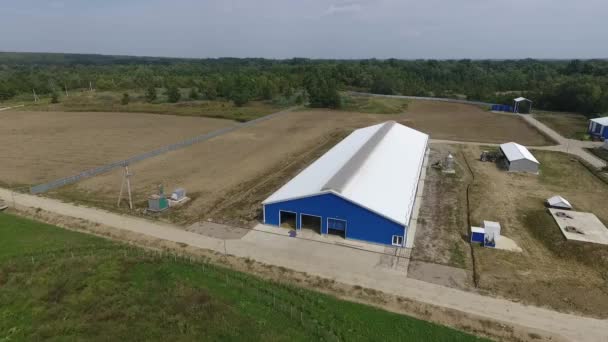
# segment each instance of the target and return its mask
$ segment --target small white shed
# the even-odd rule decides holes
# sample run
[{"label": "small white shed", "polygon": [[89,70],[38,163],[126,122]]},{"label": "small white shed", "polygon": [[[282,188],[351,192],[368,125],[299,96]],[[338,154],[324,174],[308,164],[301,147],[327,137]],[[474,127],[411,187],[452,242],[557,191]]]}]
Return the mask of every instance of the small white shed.
[{"label": "small white shed", "polygon": [[548,206],[552,208],[565,209],[569,210],[572,209],[572,206],[569,201],[568,201],[564,198],[561,196],[557,195],[547,199],[547,202]]},{"label": "small white shed", "polygon": [[516,113],[528,114],[531,113],[532,109],[532,105],[533,101],[523,97],[518,97],[513,100],[514,104],[513,108],[513,112]]},{"label": "small white shed", "polygon": [[500,149],[503,155],[505,156],[507,169],[512,172],[526,172],[538,174],[539,170],[540,163],[538,161],[530,152],[526,147],[521,145],[514,142],[508,142],[500,145]]}]

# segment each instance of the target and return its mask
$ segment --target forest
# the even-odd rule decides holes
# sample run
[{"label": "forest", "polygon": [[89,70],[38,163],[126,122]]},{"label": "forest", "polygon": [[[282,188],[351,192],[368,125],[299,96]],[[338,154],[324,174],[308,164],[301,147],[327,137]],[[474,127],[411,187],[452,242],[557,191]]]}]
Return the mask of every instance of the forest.
[{"label": "forest", "polygon": [[253,100],[293,99],[297,102],[308,101],[312,107],[337,107],[341,105],[340,92],[349,90],[374,93],[455,98],[509,104],[513,97],[524,96],[533,100],[535,108],[548,110],[578,112],[590,116],[608,112],[608,60],[393,60],[326,60],[297,58],[282,60],[251,58],[182,59],[174,58],[65,54],[0,52],[0,102],[24,94],[56,95],[67,89],[72,90],[94,88],[98,90],[124,92],[135,89],[147,91],[152,100],[156,88],[163,88],[174,94],[178,88],[191,88],[191,97],[212,100],[220,98],[233,101],[238,106]]}]

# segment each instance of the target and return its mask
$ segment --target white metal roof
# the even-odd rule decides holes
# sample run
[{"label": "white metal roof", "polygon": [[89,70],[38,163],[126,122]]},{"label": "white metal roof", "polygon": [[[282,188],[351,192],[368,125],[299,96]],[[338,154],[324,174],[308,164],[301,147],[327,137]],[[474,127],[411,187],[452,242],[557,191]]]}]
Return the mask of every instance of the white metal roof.
[{"label": "white metal roof", "polygon": [[267,204],[328,193],[333,193],[347,200],[357,204],[400,224],[407,225],[409,221],[416,194],[417,184],[427,148],[428,135],[392,121],[384,123],[356,130],[313,163],[265,200],[262,204]]},{"label": "white metal roof", "polygon": [[552,206],[564,208],[572,208],[572,206],[569,201],[568,201],[564,198],[558,195],[548,198],[547,203],[551,206]]},{"label": "white metal roof", "polygon": [[499,230],[500,230],[500,226],[501,227],[499,222],[491,221],[484,220],[483,223],[484,228],[495,228]]},{"label": "white metal roof", "polygon": [[505,156],[510,162],[516,160],[526,159],[534,162],[540,164],[538,161],[530,152],[526,147],[519,144],[512,142],[508,142],[510,143],[505,143],[500,145],[500,147],[503,152]]},{"label": "white metal roof", "polygon": [[594,118],[589,120],[595,122],[603,126],[608,126],[608,117],[601,117],[599,118]]},{"label": "white metal roof", "polygon": [[481,227],[477,227],[473,226],[471,228],[471,232],[474,233],[485,233],[485,229]]},{"label": "white metal roof", "polygon": [[522,97],[517,97],[519,98],[515,98],[514,101],[517,102],[527,101],[532,102],[532,101],[526,98]]}]

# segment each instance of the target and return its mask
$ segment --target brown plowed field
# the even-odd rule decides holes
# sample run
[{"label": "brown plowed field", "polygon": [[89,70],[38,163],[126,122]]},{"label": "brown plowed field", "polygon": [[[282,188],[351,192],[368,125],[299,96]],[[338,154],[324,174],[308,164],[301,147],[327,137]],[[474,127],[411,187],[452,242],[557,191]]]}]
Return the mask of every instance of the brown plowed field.
[{"label": "brown plowed field", "polygon": [[479,107],[465,104],[430,101],[412,101],[409,105],[406,114],[399,121],[404,124],[421,131],[429,133],[433,139],[467,141],[493,143],[499,143],[514,141],[524,145],[542,146],[541,145],[553,145],[553,142],[525,122],[522,118],[509,114],[498,114],[487,111]]},{"label": "brown plowed field", "polygon": [[2,111],[0,115],[0,184],[11,185],[36,184],[72,175],[84,170],[119,160],[188,138],[224,127],[237,124],[231,121],[207,118],[131,113],[77,112],[44,112]]},{"label": "brown plowed field", "polygon": [[[259,203],[301,169],[317,158],[341,139],[352,129],[382,122],[395,117],[381,114],[365,114],[323,110],[293,112],[235,131],[196,145],[160,156],[132,165],[135,200],[139,207],[145,207],[146,197],[155,192],[158,184],[162,183],[168,192],[177,187],[185,187],[193,201],[181,209],[168,213],[174,221],[187,222],[210,218],[219,221],[246,225],[249,221],[255,219],[260,208]],[[121,180],[121,171],[117,170],[61,189],[56,195],[68,199],[87,199],[97,206],[115,206]],[[247,202],[240,201],[244,197],[248,197]],[[93,200],[89,194],[96,193]]]},{"label": "brown plowed field", "polygon": [[[515,141],[528,145],[547,144],[547,139],[516,116],[490,113],[476,106],[430,101],[411,101],[406,112],[402,114],[367,114],[342,111],[318,110],[297,111],[232,132],[198,144],[132,165],[134,196],[138,208],[145,208],[148,195],[155,192],[157,185],[163,183],[168,192],[176,187],[185,187],[193,200],[183,208],[163,214],[173,221],[188,222],[211,218],[221,222],[247,224],[259,215],[259,202],[335,144],[353,129],[389,120],[395,120],[430,134],[431,138],[489,142]],[[0,185],[36,184],[75,174],[84,170],[119,160],[210,131],[237,124],[233,121],[194,117],[129,113],[26,112],[22,111],[10,111],[1,113],[0,140]],[[59,189],[49,195],[114,210],[121,180],[121,169]]]}]

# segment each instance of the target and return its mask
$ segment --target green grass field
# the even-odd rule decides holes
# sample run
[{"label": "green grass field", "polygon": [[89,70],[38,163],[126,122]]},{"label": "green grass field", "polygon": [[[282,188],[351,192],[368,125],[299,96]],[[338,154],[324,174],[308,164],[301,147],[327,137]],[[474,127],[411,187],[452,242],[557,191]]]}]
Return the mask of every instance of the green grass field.
[{"label": "green grass field", "polygon": [[342,94],[342,110],[347,111],[376,114],[397,114],[405,112],[408,108],[409,100],[405,99],[383,97],[361,96]]},{"label": "green grass field", "polygon": [[146,102],[143,91],[128,91],[131,101],[125,105],[121,104],[122,92],[74,92],[67,96],[62,96],[58,104],[51,104],[49,96],[42,98],[37,104],[27,97],[22,97],[20,103],[19,99],[12,100],[11,105],[22,103],[27,105],[20,110],[32,111],[67,111],[90,112],[131,112],[164,114],[188,116],[199,116],[221,118],[239,121],[247,121],[273,113],[287,107],[278,105],[268,101],[252,101],[241,107],[235,106],[231,101],[221,100],[188,100],[186,90],[182,90],[182,100],[176,103],[168,103],[162,90],[158,90],[158,99],[151,103]]},{"label": "green grass field", "polygon": [[566,138],[583,140],[588,138],[587,132],[588,122],[588,118],[581,114],[572,113],[546,112],[542,111],[534,114],[534,117],[559,133]]},{"label": "green grass field", "polygon": [[456,330],[363,305],[340,300],[330,296],[291,286],[275,283],[212,265],[132,247],[6,214],[0,214],[0,341],[35,340],[169,340],[284,341],[340,340],[357,341],[381,340],[418,341],[470,341],[479,339]]}]

